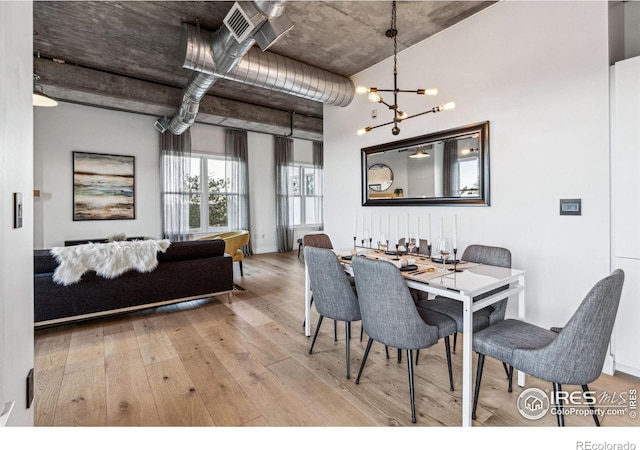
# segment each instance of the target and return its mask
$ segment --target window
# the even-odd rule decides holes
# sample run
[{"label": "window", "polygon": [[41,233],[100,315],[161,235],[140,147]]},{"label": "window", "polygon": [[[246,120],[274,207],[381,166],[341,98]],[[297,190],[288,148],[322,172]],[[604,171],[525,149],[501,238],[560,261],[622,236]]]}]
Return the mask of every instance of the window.
[{"label": "window", "polygon": [[[231,184],[225,175],[225,160],[223,156],[201,155],[191,154],[190,172],[188,176],[189,200],[189,224],[191,232],[215,232],[228,229],[227,203],[230,197],[238,194],[228,190]],[[205,184],[201,180],[206,180]]]},{"label": "window", "polygon": [[471,158],[462,158],[458,159],[459,181],[459,196],[478,196],[479,164],[478,157],[473,157]]},{"label": "window", "polygon": [[295,164],[289,168],[289,191],[290,205],[289,209],[290,223],[296,227],[303,227],[318,226],[322,224],[322,203],[323,199],[322,188],[322,170],[316,169],[310,164]]}]

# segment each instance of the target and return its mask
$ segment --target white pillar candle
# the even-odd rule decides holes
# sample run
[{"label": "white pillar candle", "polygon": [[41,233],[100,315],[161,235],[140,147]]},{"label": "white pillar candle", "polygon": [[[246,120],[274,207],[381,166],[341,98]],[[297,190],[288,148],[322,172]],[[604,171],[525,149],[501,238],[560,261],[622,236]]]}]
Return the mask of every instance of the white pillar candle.
[{"label": "white pillar candle", "polygon": [[369,238],[373,237],[372,218],[372,213],[370,213],[369,216]]},{"label": "white pillar candle", "polygon": [[441,217],[440,224],[440,239],[441,241],[444,236],[443,235],[443,217]]},{"label": "white pillar candle", "polygon": [[415,238],[416,240],[416,245],[419,246],[420,244],[420,218],[421,217],[417,216],[416,221],[416,234]]},{"label": "white pillar candle", "polygon": [[365,237],[365,215],[363,212],[362,219],[362,239],[366,238]]},{"label": "white pillar candle", "polygon": [[431,243],[431,216],[429,212],[427,219],[427,244]]},{"label": "white pillar candle", "polygon": [[397,244],[400,238],[399,233],[399,216],[396,216],[396,222],[395,237],[395,241]]},{"label": "white pillar candle", "polygon": [[382,234],[383,230],[382,232],[382,214],[380,214],[379,217],[379,235]]},{"label": "white pillar candle", "polygon": [[387,234],[387,240],[390,240],[390,235],[391,231],[390,226],[390,213],[388,213],[387,220],[386,228],[385,231]]},{"label": "white pillar candle", "polygon": [[453,238],[453,248],[456,249],[457,249],[457,215],[454,215],[454,219]]}]

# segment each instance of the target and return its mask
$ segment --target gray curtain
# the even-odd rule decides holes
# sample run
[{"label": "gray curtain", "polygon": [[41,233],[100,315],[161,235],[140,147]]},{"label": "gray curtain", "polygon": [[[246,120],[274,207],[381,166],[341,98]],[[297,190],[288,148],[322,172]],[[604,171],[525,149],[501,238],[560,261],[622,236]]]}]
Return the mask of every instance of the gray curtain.
[{"label": "gray curtain", "polygon": [[315,202],[315,215],[318,219],[319,226],[319,230],[324,230],[323,209],[323,171],[324,165],[323,146],[323,142],[313,142],[312,153],[313,151],[313,160],[314,174],[316,194],[319,194]]},{"label": "gray curtain", "polygon": [[[227,195],[227,210],[228,226],[230,230],[245,230],[249,231],[251,237],[250,222],[248,162],[248,155],[247,132],[244,130],[239,130],[225,129],[225,176],[229,183],[227,191],[232,193],[232,195]],[[246,255],[252,254],[252,239],[250,239],[249,244],[241,248]]]},{"label": "gray curtain", "polygon": [[458,162],[458,143],[456,139],[452,139],[445,141],[444,146],[443,169],[444,167],[443,182],[443,195],[446,197],[459,197],[459,170],[457,160]]},{"label": "gray curtain", "polygon": [[276,227],[278,250],[280,252],[287,252],[293,250],[293,229],[290,222],[289,207],[289,168],[292,164],[293,160],[293,139],[279,136],[274,136],[275,169],[276,187]]},{"label": "gray curtain", "polygon": [[183,241],[189,239],[189,188],[187,178],[189,174],[191,150],[191,137],[189,129],[180,135],[175,135],[168,131],[160,134],[161,196],[162,231],[163,238],[173,241]]}]

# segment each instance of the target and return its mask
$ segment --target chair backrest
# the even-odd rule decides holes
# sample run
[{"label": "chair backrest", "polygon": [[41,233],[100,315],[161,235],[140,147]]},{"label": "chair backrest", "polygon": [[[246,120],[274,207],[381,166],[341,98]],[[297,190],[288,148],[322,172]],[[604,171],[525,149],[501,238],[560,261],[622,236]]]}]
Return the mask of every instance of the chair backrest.
[{"label": "chair backrest", "polygon": [[596,283],[583,300],[571,318],[552,343],[538,350],[514,350],[514,358],[527,358],[533,367],[532,375],[544,380],[563,384],[578,385],[588,384],[598,378],[601,374],[618,308],[625,276],[622,270],[616,269],[608,276]]},{"label": "chair backrest", "polygon": [[429,347],[438,341],[438,328],[426,324],[419,314],[410,293],[409,289],[398,268],[389,262],[380,260],[372,260],[362,256],[353,257],[352,263],[362,318],[362,326],[369,337],[386,345],[400,349],[417,349]]},{"label": "chair backrest", "polygon": [[328,249],[333,249],[332,243],[328,235],[323,233],[314,233],[310,234],[303,235],[303,247],[308,247],[306,246],[312,247]]},{"label": "chair backrest", "polygon": [[311,289],[315,306],[319,314],[331,319],[343,321],[358,321],[361,317],[358,299],[336,254],[332,250],[309,246],[304,248],[305,263],[307,267]]},{"label": "chair backrest", "polygon": [[[500,247],[475,244],[468,246],[463,253],[461,260],[501,267],[511,268],[511,253],[508,249]],[[501,321],[505,318],[507,303],[507,298],[493,304],[493,310],[489,317],[489,323],[492,325]],[[494,294],[503,290],[509,289],[507,285],[490,291],[473,299],[476,301]]]}]

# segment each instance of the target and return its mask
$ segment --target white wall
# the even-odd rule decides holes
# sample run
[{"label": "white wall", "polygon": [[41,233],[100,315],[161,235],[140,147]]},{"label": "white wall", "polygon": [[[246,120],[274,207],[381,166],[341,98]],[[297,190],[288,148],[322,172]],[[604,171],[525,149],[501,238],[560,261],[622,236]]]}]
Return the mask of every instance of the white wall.
[{"label": "white wall", "polygon": [[[8,426],[33,426],[34,411],[26,408],[26,377],[34,362],[33,313],[33,205],[32,197],[33,181],[33,125],[31,97],[33,79],[32,50],[32,2],[0,2],[0,107],[0,339],[0,411],[9,401],[15,401],[15,405],[7,423]],[[16,191],[23,194],[23,228],[13,229],[13,195]]]},{"label": "white wall", "polygon": [[[325,183],[325,225],[336,246],[351,245],[354,213],[379,215],[394,215],[410,213],[411,217],[431,215],[434,235],[441,216],[450,236],[454,214],[458,217],[458,248],[463,249],[471,243],[505,246],[513,252],[513,267],[527,270],[527,319],[542,326],[563,326],[592,285],[610,272],[609,251],[608,31],[606,2],[501,2],[398,55],[400,89],[439,87],[440,95],[433,103],[415,95],[400,94],[399,103],[410,115],[453,99],[457,109],[412,119],[401,125],[402,131],[396,139],[387,126],[358,137],[354,131],[370,124],[372,104],[358,96],[348,108],[324,107],[325,177],[341,183]],[[470,124],[490,120],[491,207],[360,207],[360,148]],[[389,59],[353,77],[355,83],[381,87],[392,85],[392,63]],[[582,198],[583,216],[559,216],[559,198]],[[389,112],[379,107],[378,122],[388,121]],[[403,23],[398,23],[401,37]]]},{"label": "white wall", "polygon": [[[35,173],[34,187],[42,192],[35,202],[39,218],[35,230],[35,248],[47,248],[64,245],[64,240],[103,238],[115,233],[124,233],[128,236],[143,236],[159,238],[161,234],[159,188],[159,136],[153,125],[155,121],[153,117],[65,103],[60,103],[56,108],[36,108],[34,115],[35,120],[34,141]],[[73,170],[72,151],[135,156],[135,196],[136,218],[132,220],[73,221],[73,191],[72,178]]]}]

